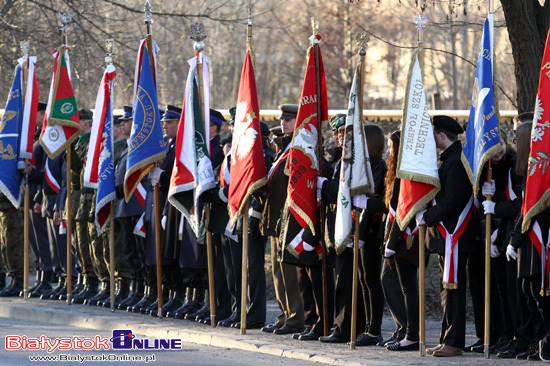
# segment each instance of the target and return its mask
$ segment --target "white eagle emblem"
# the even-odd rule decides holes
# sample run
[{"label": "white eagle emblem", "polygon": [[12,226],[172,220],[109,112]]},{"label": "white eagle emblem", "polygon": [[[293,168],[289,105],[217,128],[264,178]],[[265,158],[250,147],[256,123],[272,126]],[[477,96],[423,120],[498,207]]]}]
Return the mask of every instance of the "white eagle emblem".
[{"label": "white eagle emblem", "polygon": [[234,129],[233,128],[232,155],[238,159],[233,159],[232,162],[245,158],[251,151],[257,137],[258,133],[252,126],[252,122],[256,116],[252,109],[248,114],[248,104],[244,101],[237,104]]},{"label": "white eagle emblem", "polygon": [[302,151],[311,161],[311,169],[318,169],[317,153],[316,151],[318,140],[318,132],[314,124],[309,123],[312,118],[317,116],[315,115],[311,115],[304,120],[303,123],[298,126],[295,131],[292,143],[292,148],[298,150]]}]

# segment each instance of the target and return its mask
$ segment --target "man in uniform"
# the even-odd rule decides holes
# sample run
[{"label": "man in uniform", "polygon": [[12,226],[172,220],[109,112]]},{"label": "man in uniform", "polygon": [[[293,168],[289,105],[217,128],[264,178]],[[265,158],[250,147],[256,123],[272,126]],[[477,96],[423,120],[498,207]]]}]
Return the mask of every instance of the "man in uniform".
[{"label": "man in uniform", "polygon": [[[466,266],[468,255],[474,248],[475,242],[475,234],[473,228],[473,220],[469,219],[473,210],[473,197],[471,184],[461,159],[462,147],[457,135],[463,132],[462,127],[453,118],[446,116],[433,116],[435,146],[443,151],[440,156],[441,164],[438,171],[442,188],[435,197],[435,204],[426,211],[422,210],[417,215],[417,222],[428,226],[427,241],[428,249],[438,254],[442,280],[441,297],[443,312],[442,326],[439,345],[428,349],[426,353],[439,357],[445,357],[461,355],[465,342],[466,288],[467,284],[466,273]],[[458,255],[458,265],[455,272],[450,274],[448,278],[444,275],[445,271],[450,272],[445,266],[446,259]],[[446,244],[446,238],[457,242],[454,250],[449,250]]]},{"label": "man in uniform", "polygon": [[279,117],[283,134],[285,135],[282,141],[280,154],[268,173],[267,195],[260,223],[260,229],[263,235],[270,237],[273,278],[276,296],[281,312],[274,323],[261,328],[263,332],[278,334],[300,333],[304,327],[304,310],[300,295],[296,267],[279,261],[278,248],[278,239],[280,235],[279,221],[286,201],[289,177],[284,173],[296,120],[299,105],[289,104],[284,104],[279,106],[281,113]]}]

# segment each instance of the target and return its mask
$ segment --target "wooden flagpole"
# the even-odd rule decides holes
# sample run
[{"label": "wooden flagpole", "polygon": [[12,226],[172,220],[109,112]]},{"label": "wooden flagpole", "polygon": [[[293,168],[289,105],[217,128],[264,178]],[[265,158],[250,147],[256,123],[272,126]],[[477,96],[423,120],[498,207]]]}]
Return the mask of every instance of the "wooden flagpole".
[{"label": "wooden flagpole", "polygon": [[[212,234],[208,229],[211,216],[211,208],[210,204],[205,204],[206,227],[207,251],[208,288],[209,294],[210,316],[211,327],[216,327],[216,299],[215,294],[214,271],[213,249],[212,238]],[[202,52],[204,48],[204,43],[203,41],[207,36],[203,34],[204,28],[203,23],[195,23],[191,25],[191,34],[189,38],[194,41],[193,47],[197,54],[197,68],[199,96],[199,103],[203,122],[206,124],[205,117],[203,91],[203,71],[202,62],[203,64]]]},{"label": "wooden flagpole", "polygon": [[[351,324],[350,349],[355,349],[357,334],[357,314],[358,292],[359,280],[358,282],[359,262],[359,221],[360,213],[358,208],[354,208],[355,217],[354,230],[353,260],[352,287],[352,303]],[[360,47],[358,54],[359,54],[360,64],[358,68],[357,106],[359,109],[359,117],[360,123],[363,123],[363,88],[364,82],[363,78],[364,72],[364,65],[366,52],[365,48],[369,39],[367,34],[361,34],[356,38]]]},{"label": "wooden flagpole", "polygon": [[[25,173],[24,207],[24,277],[23,298],[28,300],[29,280],[29,257],[30,213],[30,198],[28,177],[28,173]],[[22,91],[23,105],[25,105],[26,94],[25,95],[28,78],[28,72],[29,68],[28,66],[29,60],[28,55],[29,41],[21,42],[20,45],[26,61],[24,63],[22,69]],[[28,159],[25,159],[25,169],[28,162]]]},{"label": "wooden flagpole", "polygon": [[[492,229],[491,224],[492,214],[486,214],[485,243],[485,270],[484,293],[484,357],[489,360],[490,354],[490,308],[491,266],[491,239]],[[487,182],[490,183],[492,179],[491,159],[487,163]],[[489,0],[489,13],[494,13],[493,0]],[[487,195],[486,200],[492,200],[492,195]],[[491,55],[492,62],[494,63],[494,55]]]},{"label": "wooden flagpole", "polygon": [[[115,306],[114,308],[115,300],[115,248],[115,218],[114,220],[115,213],[115,200],[112,200],[110,204],[110,221],[109,244],[109,255],[110,291],[110,308],[111,312],[115,312]],[[114,51],[114,43],[112,39],[106,39],[106,54],[105,61],[107,65],[112,64],[112,58]],[[114,164],[114,151],[111,151],[113,162]],[[114,125],[111,121],[111,129]],[[111,134],[112,137],[112,131]]]},{"label": "wooden flagpole", "polygon": [[[154,213],[155,231],[156,263],[157,285],[158,313],[158,318],[161,319],[163,315],[162,310],[163,305],[162,276],[161,240],[161,230],[162,230],[160,214],[160,196],[159,185],[158,183],[154,185]],[[154,52],[152,40],[151,26],[152,20],[152,15],[150,3],[146,0],[144,9],[145,13],[145,22],[147,29],[146,45],[148,53],[154,84],[156,89],[156,66],[154,58]],[[155,166],[158,167],[159,162],[155,162]]]},{"label": "wooden flagpole", "polygon": [[[72,214],[72,168],[72,144],[68,144],[66,151],[67,197],[66,201],[67,225],[67,235],[66,239],[67,251],[66,279],[67,299],[67,304],[71,306],[72,300],[72,225],[73,221]],[[72,20],[70,12],[64,15],[59,12],[58,14],[62,24],[61,31],[62,33],[63,45],[68,48],[68,25]]]},{"label": "wooden flagpole", "polygon": [[[324,238],[325,224],[325,213],[326,207],[322,199],[321,201],[320,214],[320,239],[322,247],[322,276],[323,298],[323,314],[324,336],[328,336],[330,332],[330,326],[333,324],[328,324],[328,290],[327,267],[327,252]],[[314,52],[316,75],[316,90],[317,108],[316,115],[318,126],[318,150],[317,150],[319,166],[318,174],[323,174],[324,170],[323,166],[324,158],[322,139],[322,122],[321,102],[320,73],[319,66],[320,62],[319,57],[319,44],[312,39]],[[317,36],[318,25],[312,16],[311,22],[313,37]]]},{"label": "wooden flagpole", "polygon": [[[247,199],[243,211],[243,236],[241,282],[241,301],[240,334],[246,334],[247,310],[248,269],[248,254],[249,240],[248,235],[249,221],[249,217],[248,213],[249,209],[249,199]],[[247,48],[252,55],[252,32],[251,9],[251,4],[249,0],[248,5],[248,13],[247,36]]]},{"label": "wooden flagpole", "polygon": [[[425,255],[425,248],[426,226],[425,224],[419,226],[419,352],[421,357],[424,357],[426,353],[426,349],[425,345],[426,339],[425,308],[425,296],[426,292],[425,285],[426,270]],[[426,25],[426,15],[417,15],[415,18],[415,23],[418,35],[417,47],[417,51],[420,69],[422,70],[424,65],[423,42],[423,30]]]}]

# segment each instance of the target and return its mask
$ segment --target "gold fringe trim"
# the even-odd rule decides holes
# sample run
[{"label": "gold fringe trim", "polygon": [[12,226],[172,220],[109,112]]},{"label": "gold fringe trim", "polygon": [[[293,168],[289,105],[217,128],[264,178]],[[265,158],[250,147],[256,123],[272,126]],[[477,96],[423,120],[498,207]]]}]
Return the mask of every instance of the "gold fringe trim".
[{"label": "gold fringe trim", "polygon": [[397,170],[396,177],[400,179],[404,179],[422,183],[433,185],[438,191],[441,187],[439,179],[429,175],[427,175],[416,173],[408,172],[400,170]]},{"label": "gold fringe trim", "polygon": [[289,203],[288,206],[293,208],[300,217],[304,220],[311,230],[313,235],[316,236],[314,224],[298,205],[297,205],[289,199]]},{"label": "gold fringe trim", "polygon": [[535,205],[528,210],[523,219],[522,226],[522,233],[525,233],[530,227],[532,218],[550,206],[550,189],[548,189],[537,202]]},{"label": "gold fringe trim", "polygon": [[136,171],[141,169],[141,173],[135,183],[129,190],[125,183],[124,188],[125,201],[128,203],[134,191],[139,183],[149,172],[153,168],[153,164],[158,161],[162,159],[166,156],[166,151],[161,152],[156,154],[147,158],[147,159],[141,161],[137,164],[129,168],[126,172],[125,176],[125,180]]},{"label": "gold fringe trim", "polygon": [[455,283],[449,283],[443,282],[443,288],[444,288],[448,290],[456,290],[458,287],[459,286]]},{"label": "gold fringe trim", "polygon": [[[242,214],[242,210],[245,206],[245,204],[248,200],[250,196],[253,192],[267,184],[267,177],[264,177],[259,180],[251,185],[244,197],[241,203],[239,208],[235,214],[230,213],[229,211],[230,218],[230,226],[233,227],[233,226],[241,215]],[[231,211],[231,209],[228,204],[228,210]]]},{"label": "gold fringe trim", "polygon": [[339,244],[337,242],[336,245],[336,251],[337,255],[339,255],[347,248],[347,244],[350,242],[353,235],[353,227],[352,230],[346,236],[343,242]]},{"label": "gold fringe trim", "polygon": [[299,258],[300,253],[299,253],[289,244],[287,244],[285,248],[288,252],[294,256],[294,257]]},{"label": "gold fringe trim", "polygon": [[75,133],[64,143],[55,151],[51,151],[41,137],[40,136],[39,141],[44,150],[51,159],[52,159],[56,158],[59,154],[66,150],[68,146],[78,138],[80,134]]},{"label": "gold fringe trim", "polygon": [[492,157],[496,155],[502,151],[502,146],[501,148],[500,143],[492,147],[485,152],[482,156],[479,163],[477,174],[474,181],[473,178],[473,173],[465,155],[463,151],[461,155],[461,160],[467,172],[472,184],[474,197],[478,192],[480,183],[479,181],[485,165]]},{"label": "gold fringe trim", "polygon": [[413,242],[413,237],[411,234],[406,240],[406,249],[409,250],[412,248]]},{"label": "gold fringe trim", "polygon": [[395,220],[399,226],[401,231],[405,231],[409,223],[414,217],[419,210],[433,199],[439,191],[441,189],[438,187],[434,187],[431,191],[415,203],[412,208],[409,212],[407,212],[406,216],[401,220],[397,214]]}]

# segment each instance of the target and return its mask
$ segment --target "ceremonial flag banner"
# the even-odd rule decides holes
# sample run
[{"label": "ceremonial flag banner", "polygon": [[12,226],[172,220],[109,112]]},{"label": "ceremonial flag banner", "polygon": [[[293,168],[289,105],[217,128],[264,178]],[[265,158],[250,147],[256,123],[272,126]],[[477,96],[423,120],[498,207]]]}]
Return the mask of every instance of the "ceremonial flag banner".
[{"label": "ceremonial flag banner", "polygon": [[127,168],[124,181],[124,192],[127,203],[141,180],[152,168],[154,163],[162,159],[166,156],[166,152],[162,142],[163,137],[158,106],[156,86],[153,77],[153,66],[149,60],[149,49],[145,46],[140,53],[141,61],[141,67],[138,80],[138,85],[135,98],[133,123],[130,137],[128,141],[128,149]]},{"label": "ceremonial flag banner", "polygon": [[233,134],[231,161],[231,174],[233,178],[229,187],[228,202],[230,213],[230,224],[232,227],[237,220],[246,201],[251,193],[260,187],[266,184],[266,173],[262,143],[260,130],[259,109],[254,72],[249,52],[247,52],[243,66],[238,96]]},{"label": "ceremonial flag banner", "polygon": [[399,197],[396,213],[396,219],[400,229],[404,232],[409,222],[421,208],[433,199],[440,188],[438,170],[436,145],[433,136],[433,128],[426,104],[426,100],[421,71],[416,51],[413,51],[408,77],[401,130],[401,135],[396,176],[401,179]]},{"label": "ceremonial flag banner", "polygon": [[107,225],[110,214],[110,206],[112,202],[116,197],[115,184],[115,173],[113,151],[113,128],[112,105],[112,90],[116,73],[114,65],[108,65],[101,81],[96,100],[94,117],[90,139],[87,158],[84,173],[84,185],[88,187],[97,189],[96,200],[96,208],[95,215],[98,234],[101,234]]},{"label": "ceremonial flag banner", "polygon": [[[188,61],[190,68],[187,80],[183,106],[176,139],[174,168],[172,172],[168,200],[173,205],[185,216],[194,232],[198,235],[199,229],[199,196],[208,189],[214,188],[216,184],[210,159],[209,112],[209,90],[208,57],[200,54]],[[202,76],[204,88],[200,93],[203,99],[204,119],[199,96],[199,85],[197,57],[202,57]]]},{"label": "ceremonial flag banner", "polygon": [[2,169],[0,169],[0,190],[10,201],[18,209],[21,202],[21,178],[17,166],[19,135],[19,130],[23,109],[22,84],[22,67],[18,64],[15,69],[14,79],[7,100],[5,111],[0,122],[0,158],[2,161]]},{"label": "ceremonial flag banner", "polygon": [[346,119],[344,143],[339,182],[339,188],[336,213],[335,240],[337,252],[341,253],[350,242],[352,238],[354,221],[352,215],[352,196],[363,194],[374,194],[374,184],[363,123],[360,118],[360,102],[357,98],[358,94],[358,72],[360,72],[360,66],[358,66],[355,73],[350,93],[348,105],[348,115]]},{"label": "ceremonial flag banner", "polygon": [[[328,111],[325,76],[320,47],[319,51],[320,100],[318,100],[314,49],[313,45],[309,50],[305,77],[292,141],[287,166],[285,170],[289,177],[287,204],[293,216],[303,229],[308,226],[315,236],[315,222],[317,202],[316,193],[316,183],[319,169],[318,136],[320,123],[328,120]],[[317,103],[321,103],[321,122],[317,118]],[[320,39],[318,35],[313,37],[313,43],[318,43]]]},{"label": "ceremonial flag banner", "polygon": [[550,114],[548,111],[550,107],[550,34],[547,38],[541,67],[538,90],[536,100],[531,136],[531,142],[525,191],[522,209],[523,219],[522,228],[522,232],[526,232],[530,227],[532,218],[545,209],[550,205],[550,182],[548,168],[550,161]]},{"label": "ceremonial flag banner", "polygon": [[[23,85],[24,93],[23,92],[24,98],[23,113],[21,121],[19,152],[19,159],[33,159],[33,148],[36,125],[36,118],[38,103],[39,90],[35,70],[36,57],[30,57],[26,56],[18,60],[19,65],[22,67],[22,72],[27,74],[23,79],[26,80],[26,85]],[[19,166],[19,168],[24,167],[24,164]]]},{"label": "ceremonial flag banner", "polygon": [[54,158],[58,155],[80,135],[81,129],[76,101],[71,83],[69,55],[66,47],[62,46],[59,50],[53,53],[54,61],[54,69],[49,97],[40,138],[40,142],[48,156]]},{"label": "ceremonial flag banner", "polygon": [[484,165],[490,158],[502,151],[500,143],[497,106],[495,102],[494,84],[493,19],[493,14],[489,14],[485,20],[483,33],[479,49],[477,67],[468,122],[466,130],[466,137],[463,146],[463,161],[473,186],[474,196],[478,192],[480,176]]}]

